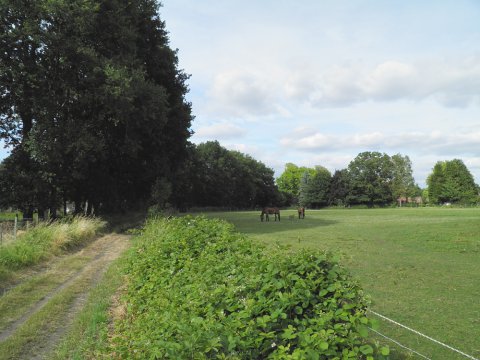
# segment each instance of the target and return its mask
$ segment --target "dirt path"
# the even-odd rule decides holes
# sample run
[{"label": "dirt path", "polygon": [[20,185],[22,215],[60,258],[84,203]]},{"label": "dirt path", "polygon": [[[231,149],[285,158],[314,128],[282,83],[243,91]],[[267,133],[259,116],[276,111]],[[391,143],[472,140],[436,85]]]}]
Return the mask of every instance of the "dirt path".
[{"label": "dirt path", "polygon": [[[81,269],[71,274],[57,286],[52,289],[38,301],[31,304],[27,310],[17,316],[6,328],[0,329],[0,345],[8,343],[15,334],[21,332],[24,327],[32,326],[27,323],[51,303],[53,299],[70,291],[68,305],[62,309],[63,315],[56,314],[60,321],[50,320],[45,322],[46,326],[41,326],[37,329],[29,330],[35,334],[34,338],[25,342],[15,358],[24,359],[43,359],[61,340],[73,322],[76,316],[86,303],[89,293],[102,277],[109,265],[123,253],[129,246],[129,235],[109,234],[96,240],[80,251],[57,260],[63,264],[73,263],[80,259],[85,262]],[[58,269],[55,270],[55,259],[47,271],[52,271],[51,277],[57,276]],[[34,276],[44,276],[47,274],[37,274]]]}]

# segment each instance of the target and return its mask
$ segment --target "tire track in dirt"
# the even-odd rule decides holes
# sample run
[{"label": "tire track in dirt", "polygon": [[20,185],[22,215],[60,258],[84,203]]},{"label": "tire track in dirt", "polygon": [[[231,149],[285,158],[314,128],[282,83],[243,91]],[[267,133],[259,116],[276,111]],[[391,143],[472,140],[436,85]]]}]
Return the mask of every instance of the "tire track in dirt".
[{"label": "tire track in dirt", "polygon": [[[47,334],[41,334],[41,344],[29,343],[28,349],[24,349],[22,358],[42,359],[48,352],[52,350],[61,339],[75,319],[75,315],[82,309],[86,302],[89,292],[102,277],[111,262],[118,258],[129,246],[129,235],[109,234],[98,239],[82,250],[77,253],[70,256],[72,258],[80,256],[92,256],[92,260],[85,265],[82,270],[71,276],[58,286],[47,294],[44,298],[33,305],[17,320],[10,325],[0,333],[0,342],[4,341],[8,338],[35,314],[41,310],[55,296],[79,281],[87,281],[87,285],[81,293],[77,294],[74,300],[70,305],[67,312],[65,320],[54,331]],[[33,350],[35,353],[29,355]]]}]

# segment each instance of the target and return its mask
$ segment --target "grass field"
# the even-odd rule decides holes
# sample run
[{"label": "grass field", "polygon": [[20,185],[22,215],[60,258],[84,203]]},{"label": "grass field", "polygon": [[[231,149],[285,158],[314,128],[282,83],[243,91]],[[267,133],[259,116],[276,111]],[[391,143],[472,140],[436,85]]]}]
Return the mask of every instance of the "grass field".
[{"label": "grass field", "polygon": [[[348,209],[330,210],[307,210],[305,219],[299,221],[294,210],[281,211],[282,222],[260,222],[260,212],[235,212],[207,213],[208,216],[222,218],[235,224],[239,231],[260,242],[273,246],[277,243],[290,246],[293,250],[302,247],[306,247],[332,251],[340,255],[343,263],[359,281],[372,300],[371,309],[409,327],[462,351],[476,358],[480,358],[480,209],[406,208],[359,210]],[[380,332],[432,359],[465,359],[465,357],[422,338],[387,322],[381,321]],[[411,358],[421,358],[416,355]]]}]

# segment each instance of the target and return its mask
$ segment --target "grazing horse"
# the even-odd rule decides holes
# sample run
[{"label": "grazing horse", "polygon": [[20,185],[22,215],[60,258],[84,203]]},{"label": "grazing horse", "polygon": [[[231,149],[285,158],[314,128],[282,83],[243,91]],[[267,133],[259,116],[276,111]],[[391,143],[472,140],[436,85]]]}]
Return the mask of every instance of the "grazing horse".
[{"label": "grazing horse", "polygon": [[280,221],[280,212],[278,208],[274,207],[270,208],[266,207],[267,208],[263,208],[260,216],[262,223],[265,217],[266,222],[267,221],[269,221],[269,214],[274,214],[275,216],[275,221],[277,221],[277,215],[278,217],[278,221]]},{"label": "grazing horse", "polygon": [[305,207],[299,207],[298,210],[298,218],[300,219],[304,219],[305,215]]}]

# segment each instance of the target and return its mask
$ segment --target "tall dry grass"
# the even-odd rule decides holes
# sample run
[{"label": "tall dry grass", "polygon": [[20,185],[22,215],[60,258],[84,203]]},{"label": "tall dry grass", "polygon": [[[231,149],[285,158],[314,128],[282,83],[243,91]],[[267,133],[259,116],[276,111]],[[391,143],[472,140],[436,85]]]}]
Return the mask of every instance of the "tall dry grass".
[{"label": "tall dry grass", "polygon": [[46,224],[41,224],[19,235],[17,239],[4,246],[0,247],[0,281],[7,276],[12,271],[20,269],[40,262],[74,247],[79,246],[95,237],[105,226],[105,222],[95,218],[76,217],[67,221],[58,221]]}]

